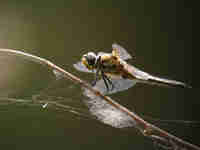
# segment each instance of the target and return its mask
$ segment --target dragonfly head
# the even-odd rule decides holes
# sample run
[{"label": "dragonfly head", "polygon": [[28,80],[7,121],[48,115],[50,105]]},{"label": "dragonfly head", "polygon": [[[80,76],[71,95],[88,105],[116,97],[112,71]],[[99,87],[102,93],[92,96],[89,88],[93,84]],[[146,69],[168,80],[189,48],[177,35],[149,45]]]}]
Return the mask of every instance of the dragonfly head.
[{"label": "dragonfly head", "polygon": [[88,53],[83,55],[82,59],[81,60],[82,64],[88,69],[91,70],[95,69],[97,56],[95,53],[91,52]]}]

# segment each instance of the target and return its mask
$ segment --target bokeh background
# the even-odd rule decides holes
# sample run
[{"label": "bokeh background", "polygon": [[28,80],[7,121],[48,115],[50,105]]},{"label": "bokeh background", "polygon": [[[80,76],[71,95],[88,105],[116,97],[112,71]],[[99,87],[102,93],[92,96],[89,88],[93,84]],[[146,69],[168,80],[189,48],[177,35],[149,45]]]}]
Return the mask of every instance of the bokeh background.
[{"label": "bokeh background", "polygon": [[[149,86],[145,85],[138,85],[125,91],[115,94],[112,97],[125,106],[132,110],[136,110],[140,114],[162,119],[196,120],[200,120],[198,115],[200,103],[196,98],[198,95],[195,82],[192,77],[193,73],[192,66],[193,33],[192,26],[192,7],[185,1],[161,1],[157,0],[153,1],[144,0],[124,1],[107,0],[97,1],[87,0],[83,1],[61,0],[54,1],[24,0],[7,0],[0,2],[0,48],[8,48],[17,49],[43,57],[50,60],[61,67],[85,80],[93,80],[92,76],[75,70],[72,65],[78,61],[83,54],[91,50],[98,52],[99,50],[107,52],[111,52],[111,43],[117,42],[126,48],[131,55],[136,55],[136,59],[129,61],[130,63],[147,72],[157,75],[179,80],[184,81],[194,86],[193,89],[173,89]],[[113,149],[117,150],[126,149],[153,149],[151,141],[129,130],[120,130],[101,123],[75,117],[73,114],[48,110],[44,110],[38,106],[31,106],[15,105],[0,105],[0,145],[2,149],[70,149],[74,150],[83,149]],[[23,60],[21,58],[8,56],[0,54],[0,96],[4,97],[27,98],[45,88],[53,78],[49,71],[40,66]],[[182,138],[195,144],[199,144],[199,128],[180,125],[160,126],[160,127]],[[81,98],[81,89],[68,80],[66,91],[67,97],[75,101]]]}]

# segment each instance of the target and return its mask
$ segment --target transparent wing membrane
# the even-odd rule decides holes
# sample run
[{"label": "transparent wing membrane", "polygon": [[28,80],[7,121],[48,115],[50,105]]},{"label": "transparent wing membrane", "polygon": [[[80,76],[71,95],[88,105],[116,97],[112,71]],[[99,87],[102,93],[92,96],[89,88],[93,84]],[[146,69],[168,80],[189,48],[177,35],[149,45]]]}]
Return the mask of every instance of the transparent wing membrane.
[{"label": "transparent wing membrane", "polygon": [[91,114],[95,116],[96,116],[97,120],[98,120],[104,123],[105,124],[107,124],[116,128],[125,128],[130,127],[138,125],[137,124],[132,118],[123,112],[118,109],[117,109],[110,104],[98,97],[89,91],[90,90],[84,89],[84,95],[88,97],[88,98],[85,99],[84,102],[88,107]]},{"label": "transparent wing membrane", "polygon": [[123,47],[115,43],[113,44],[112,45],[113,52],[111,52],[115,55],[118,55],[120,58],[124,60],[131,59],[132,57]]},{"label": "transparent wing membrane", "polygon": [[97,71],[95,70],[88,70],[81,62],[77,62],[79,63],[73,64],[74,68],[78,70],[78,71],[91,73],[95,73]]},{"label": "transparent wing membrane", "polygon": [[[98,81],[94,87],[96,89],[100,91],[101,93],[106,94],[106,95],[115,93],[126,90],[135,85],[136,83],[136,81],[132,80],[125,79],[119,78],[121,79],[114,79],[110,78],[111,83],[112,81],[113,86],[114,86],[112,90],[108,90],[105,85],[104,81],[102,79]],[[109,89],[111,89],[112,88],[110,84],[109,85]]]}]

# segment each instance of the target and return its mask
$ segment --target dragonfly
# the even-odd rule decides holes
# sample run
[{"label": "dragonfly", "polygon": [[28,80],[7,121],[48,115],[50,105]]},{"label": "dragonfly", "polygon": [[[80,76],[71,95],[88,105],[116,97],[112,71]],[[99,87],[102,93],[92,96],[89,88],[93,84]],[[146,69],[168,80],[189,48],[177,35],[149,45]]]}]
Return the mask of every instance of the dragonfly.
[{"label": "dragonfly", "polygon": [[123,83],[123,80],[129,80],[134,81],[134,84],[139,83],[149,84],[154,85],[163,86],[174,87],[191,88],[191,86],[183,82],[179,81],[162,78],[155,76],[141,70],[134,66],[127,63],[126,60],[131,59],[132,59],[132,56],[128,53],[126,49],[116,43],[112,44],[112,51],[111,53],[99,52],[100,53],[96,54],[93,52],[87,52],[89,53],[83,55],[81,59],[82,60],[75,64],[74,63],[74,67],[78,70],[84,72],[89,72],[94,73],[94,75],[95,79],[93,80],[92,85],[95,86],[98,80],[99,79],[103,79],[103,81],[107,90],[108,91],[112,91],[115,87],[115,86],[112,81],[113,79],[122,81]]}]

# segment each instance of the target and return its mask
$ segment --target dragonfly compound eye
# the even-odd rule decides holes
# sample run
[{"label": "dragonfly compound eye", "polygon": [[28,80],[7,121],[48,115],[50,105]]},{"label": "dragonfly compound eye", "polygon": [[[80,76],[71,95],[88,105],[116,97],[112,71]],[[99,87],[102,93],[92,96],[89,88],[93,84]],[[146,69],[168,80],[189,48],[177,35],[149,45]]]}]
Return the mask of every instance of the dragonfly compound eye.
[{"label": "dragonfly compound eye", "polygon": [[96,60],[96,56],[93,52],[89,52],[88,54],[83,55],[82,59],[82,63],[88,68],[91,69],[95,66]]},{"label": "dragonfly compound eye", "polygon": [[85,56],[89,65],[95,65],[96,57],[95,53],[91,52],[90,52]]}]

